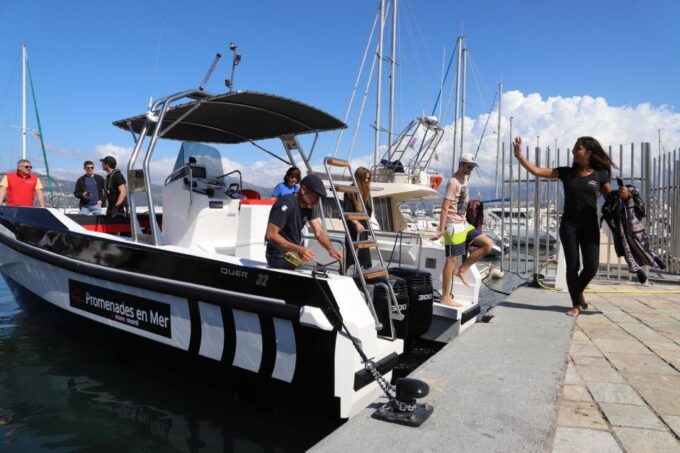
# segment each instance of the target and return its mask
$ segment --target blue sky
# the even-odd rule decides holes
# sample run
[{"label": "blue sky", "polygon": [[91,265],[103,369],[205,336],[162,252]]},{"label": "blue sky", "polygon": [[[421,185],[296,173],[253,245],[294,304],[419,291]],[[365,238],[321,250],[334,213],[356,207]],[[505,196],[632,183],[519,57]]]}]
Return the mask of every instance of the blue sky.
[{"label": "blue sky", "polygon": [[[111,126],[111,121],[144,112],[148,98],[198,86],[216,51],[225,53],[229,41],[237,41],[244,59],[236,75],[237,88],[271,92],[301,100],[342,118],[378,3],[374,0],[209,2],[205,1],[18,1],[0,1],[0,165],[11,167],[18,156],[20,142],[16,130],[7,126],[19,122],[19,42],[26,41],[36,89],[45,138],[49,145],[51,165],[56,168],[80,167],[84,156],[96,157],[104,145],[131,147],[130,135]],[[653,110],[663,106],[673,125],[680,101],[677,79],[680,72],[680,36],[676,29],[680,11],[680,2],[671,0],[527,1],[433,1],[400,0],[399,38],[396,129],[400,129],[414,116],[430,110],[437,92],[444,48],[451,50],[459,33],[467,35],[469,51],[478,71],[468,73],[468,115],[474,119],[487,112],[498,81],[503,80],[506,91],[516,90],[523,94],[537,93],[544,99],[557,96],[571,98],[586,96],[605,99],[608,106],[633,108],[648,102]],[[368,153],[373,145],[369,124],[365,120],[356,156]],[[224,91],[223,80],[227,70],[224,57],[208,88],[214,92]],[[228,157],[235,161],[267,160],[263,154],[238,152]],[[373,96],[368,99],[365,117],[374,118]],[[170,156],[177,147],[173,144],[162,149],[158,156]],[[334,135],[321,142],[322,149],[332,149]],[[29,155],[39,153],[36,141],[29,140]],[[34,128],[33,110],[29,109],[29,125]],[[452,123],[451,113],[443,122]]]}]

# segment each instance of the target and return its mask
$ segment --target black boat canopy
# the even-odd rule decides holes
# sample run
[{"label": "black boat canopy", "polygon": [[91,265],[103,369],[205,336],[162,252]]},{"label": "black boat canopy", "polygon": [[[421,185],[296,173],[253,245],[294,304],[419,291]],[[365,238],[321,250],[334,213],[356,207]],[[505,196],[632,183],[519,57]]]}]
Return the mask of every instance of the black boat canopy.
[{"label": "black boat canopy", "polygon": [[[326,131],[345,128],[346,126],[342,121],[314,107],[286,98],[264,93],[252,92],[233,92],[214,96],[207,96],[196,101],[171,107],[167,111],[160,130],[164,130],[179,118],[182,119],[161,137],[168,139],[187,141],[232,144],[278,137],[286,135]],[[115,126],[140,133],[147,118],[144,114],[113,122]]]}]

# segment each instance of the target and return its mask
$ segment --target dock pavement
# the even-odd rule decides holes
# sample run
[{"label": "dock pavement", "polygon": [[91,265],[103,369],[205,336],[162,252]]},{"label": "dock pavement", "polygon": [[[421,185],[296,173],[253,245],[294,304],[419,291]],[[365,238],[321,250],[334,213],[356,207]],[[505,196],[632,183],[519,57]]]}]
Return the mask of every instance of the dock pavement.
[{"label": "dock pavement", "polygon": [[680,452],[680,285],[655,285],[648,287],[618,283],[590,285],[588,299],[592,306],[576,320],[563,314],[570,305],[568,293],[521,287],[488,313],[493,316],[488,323],[477,323],[415,370],[411,376],[426,381],[430,386],[430,394],[423,400],[434,406],[434,413],[420,428],[414,428],[391,424],[371,418],[381,399],[340,427],[311,449],[316,452],[374,451],[381,452],[483,452],[542,451],[555,452]]}]

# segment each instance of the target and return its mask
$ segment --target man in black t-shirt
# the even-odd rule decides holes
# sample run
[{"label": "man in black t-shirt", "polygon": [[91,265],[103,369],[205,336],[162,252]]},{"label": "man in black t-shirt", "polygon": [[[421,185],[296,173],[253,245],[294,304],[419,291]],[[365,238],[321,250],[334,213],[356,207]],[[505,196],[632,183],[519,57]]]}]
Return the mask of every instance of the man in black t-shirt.
[{"label": "man in black t-shirt", "polygon": [[101,160],[103,170],[107,172],[106,183],[106,192],[108,205],[106,215],[109,217],[114,217],[125,214],[127,208],[126,191],[126,181],[120,170],[116,169],[117,164],[116,159],[111,156],[107,156]]},{"label": "man in black t-shirt", "polygon": [[265,238],[267,242],[266,257],[269,265],[274,268],[295,269],[293,265],[284,259],[286,252],[296,252],[303,261],[311,261],[314,257],[313,250],[302,246],[302,230],[308,221],[315,236],[321,245],[327,250],[329,255],[337,260],[342,259],[342,254],[334,249],[319,220],[314,208],[317,207],[320,197],[325,197],[326,191],[322,182],[316,175],[307,175],[301,182],[300,190],[295,194],[286,195],[278,198],[271,210],[268,222]]}]

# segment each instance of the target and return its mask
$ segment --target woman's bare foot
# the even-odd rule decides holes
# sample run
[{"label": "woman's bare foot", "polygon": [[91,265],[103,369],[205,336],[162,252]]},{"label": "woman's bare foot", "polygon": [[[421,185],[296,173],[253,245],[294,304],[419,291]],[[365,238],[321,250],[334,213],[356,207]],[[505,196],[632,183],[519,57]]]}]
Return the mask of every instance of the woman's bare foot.
[{"label": "woman's bare foot", "polygon": [[457,303],[452,297],[448,296],[443,296],[440,302],[444,305],[456,308],[462,307],[462,305]]},{"label": "woman's bare foot", "polygon": [[585,299],[585,297],[583,293],[581,293],[579,297],[579,304],[582,310],[586,310],[588,308],[588,304]]},{"label": "woman's bare foot", "polygon": [[462,281],[465,286],[469,286],[467,282],[464,277],[463,277],[466,271],[461,270],[463,269],[459,269],[455,272],[454,273],[454,277],[458,277]]},{"label": "woman's bare foot", "polygon": [[566,315],[575,317],[579,315],[580,311],[578,307],[574,307],[572,308],[565,313],[568,314]]}]

